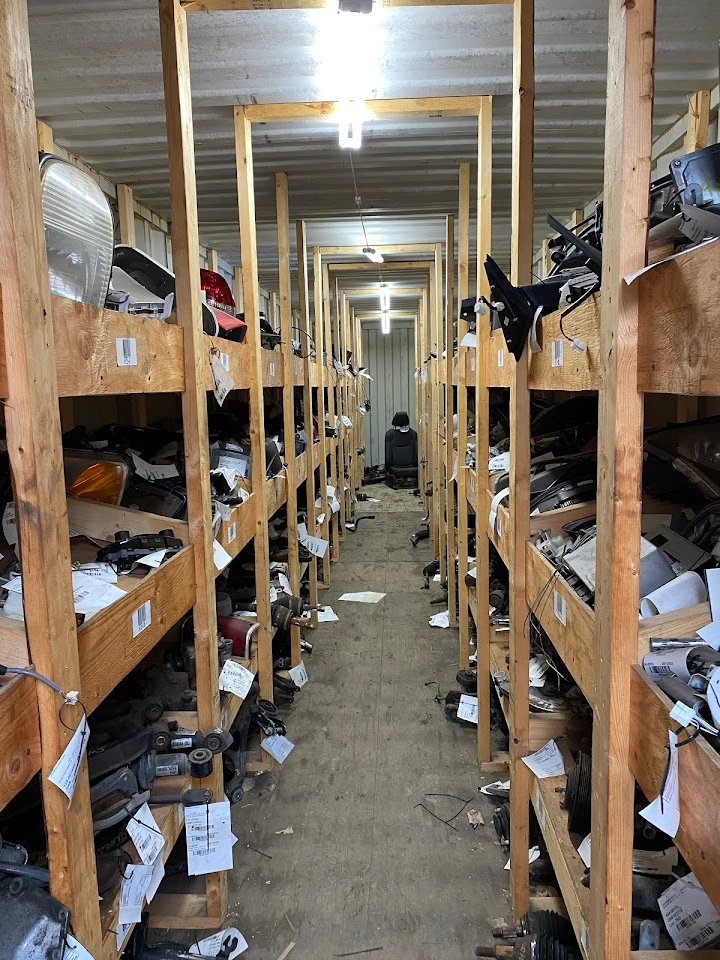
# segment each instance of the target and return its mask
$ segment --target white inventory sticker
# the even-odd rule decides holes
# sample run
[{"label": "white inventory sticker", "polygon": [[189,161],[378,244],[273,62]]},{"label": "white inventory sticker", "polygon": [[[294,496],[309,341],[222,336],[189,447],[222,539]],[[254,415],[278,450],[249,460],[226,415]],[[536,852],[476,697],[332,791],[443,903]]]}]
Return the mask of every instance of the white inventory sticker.
[{"label": "white inventory sticker", "polygon": [[309,679],[304,663],[302,662],[289,670],[289,674],[297,687],[301,688],[307,683]]},{"label": "white inventory sticker", "polygon": [[229,658],[224,664],[219,679],[219,688],[224,691],[230,692],[243,699],[247,696],[254,680],[254,674],[243,665]]},{"label": "white inventory sticker", "polygon": [[498,368],[502,368],[504,365],[504,352],[503,348],[499,348],[497,355],[497,364]]},{"label": "white inventory sticker", "polygon": [[230,807],[229,800],[185,808],[186,843],[188,863],[188,875],[195,876],[233,869],[233,858],[232,854],[233,840],[230,825]]},{"label": "white inventory sticker", "polygon": [[235,387],[235,382],[226,369],[221,361],[221,356],[214,347],[209,354],[209,359],[213,381],[213,392],[219,405],[222,406],[227,396]]},{"label": "white inventory sticker", "polygon": [[227,538],[229,543],[233,543],[236,538],[236,522],[232,522],[228,528],[228,534]]},{"label": "white inventory sticker", "polygon": [[564,626],[566,625],[566,600],[557,590],[553,590],[553,608],[556,619]]},{"label": "white inventory sticker", "polygon": [[148,600],[135,610],[132,615],[132,627],[133,637],[137,637],[142,632],[152,623],[151,606],[151,601]]},{"label": "white inventory sticker", "polygon": [[709,946],[717,942],[720,937],[720,915],[711,902],[694,875],[691,873],[677,881],[658,897],[658,904],[668,932],[677,950],[686,951]]},{"label": "white inventory sticker", "polygon": [[137,346],[136,339],[132,338],[116,338],[116,353],[118,366],[137,366]]},{"label": "white inventory sticker", "polygon": [[143,864],[148,865],[154,864],[159,854],[164,850],[165,840],[147,803],[145,803],[128,821],[126,829],[133,842]]},{"label": "white inventory sticker", "polygon": [[563,364],[563,343],[562,339],[558,339],[551,342],[551,367],[561,367]]},{"label": "white inventory sticker", "polygon": [[478,698],[474,696],[463,694],[461,697],[457,712],[458,719],[477,724],[478,720]]},{"label": "white inventory sticker", "polygon": [[220,361],[225,370],[229,372],[230,368],[230,359],[228,354],[220,352]]}]

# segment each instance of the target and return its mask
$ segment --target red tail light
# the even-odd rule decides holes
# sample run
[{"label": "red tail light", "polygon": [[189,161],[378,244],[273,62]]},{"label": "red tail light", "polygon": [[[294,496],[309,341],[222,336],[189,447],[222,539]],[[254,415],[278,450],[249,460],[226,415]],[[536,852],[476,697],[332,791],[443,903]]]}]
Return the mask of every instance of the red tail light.
[{"label": "red tail light", "polygon": [[201,288],[206,294],[206,301],[208,305],[224,311],[234,316],[235,314],[235,302],[229,286],[226,280],[219,274],[209,270],[201,269],[200,273],[201,279]]}]

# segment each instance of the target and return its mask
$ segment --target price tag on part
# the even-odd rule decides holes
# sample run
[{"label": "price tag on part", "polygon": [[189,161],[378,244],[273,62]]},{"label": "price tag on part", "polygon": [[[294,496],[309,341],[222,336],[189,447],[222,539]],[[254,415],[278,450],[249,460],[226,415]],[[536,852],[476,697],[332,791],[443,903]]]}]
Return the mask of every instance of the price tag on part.
[{"label": "price tag on part", "polygon": [[65,951],[63,955],[64,960],[95,960],[92,956],[69,932],[66,936],[66,944]]},{"label": "price tag on part", "polygon": [[164,850],[165,840],[147,803],[145,803],[128,821],[126,829],[134,844],[142,862],[146,865],[154,864],[159,854]]},{"label": "price tag on part", "polygon": [[308,681],[308,675],[304,664],[302,661],[300,664],[290,669],[289,674],[295,683],[297,687],[302,688]]},{"label": "price tag on part", "polygon": [[272,734],[261,741],[261,747],[277,761],[282,764],[293,749],[295,745],[284,736],[276,734]]},{"label": "price tag on part", "polygon": [[83,757],[86,751],[90,732],[87,717],[84,713],[82,718],[69,743],[48,777],[49,781],[56,785],[71,801],[74,793]]},{"label": "price tag on part", "polygon": [[250,690],[254,679],[254,674],[241,664],[233,660],[227,660],[223,666],[219,679],[219,686],[221,690],[230,692],[241,698],[245,698]]},{"label": "price tag on part", "polygon": [[120,894],[119,919],[121,924],[140,922],[143,903],[152,877],[153,865],[137,864],[130,864],[125,867]]},{"label": "price tag on part", "polygon": [[209,359],[213,381],[213,392],[219,405],[222,406],[227,396],[235,387],[235,382],[223,364],[219,352],[213,348],[210,353]]},{"label": "price tag on part", "polygon": [[478,720],[478,698],[470,695],[462,694],[457,712],[458,719],[477,724]]},{"label": "price tag on part", "polygon": [[232,855],[233,839],[230,826],[230,802],[226,800],[213,803],[185,808],[185,819],[188,866],[188,875],[195,876],[233,869],[233,859]]}]

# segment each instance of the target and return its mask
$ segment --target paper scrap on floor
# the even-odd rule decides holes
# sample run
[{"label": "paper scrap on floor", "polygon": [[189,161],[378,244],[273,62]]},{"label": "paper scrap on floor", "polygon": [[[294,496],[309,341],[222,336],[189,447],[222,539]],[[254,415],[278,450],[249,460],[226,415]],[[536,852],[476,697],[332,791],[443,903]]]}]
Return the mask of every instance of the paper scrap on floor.
[{"label": "paper scrap on floor", "polygon": [[387,595],[384,593],[369,591],[360,591],[362,592],[346,593],[340,596],[338,600],[342,601],[364,603],[377,603]]},{"label": "paper scrap on floor", "polygon": [[429,625],[433,627],[445,628],[449,628],[449,610],[442,612],[435,615],[429,619]]},{"label": "paper scrap on floor", "polygon": [[510,791],[510,780],[506,781],[496,781],[491,784],[481,787],[480,792],[489,796],[497,796],[497,791]]},{"label": "paper scrap on floor", "polygon": [[324,609],[318,611],[317,618],[319,622],[334,622],[339,621],[339,618],[330,606],[325,606]]},{"label": "paper scrap on floor", "polygon": [[521,759],[535,775],[539,779],[563,775],[565,772],[563,756],[554,740],[550,740],[546,745],[531,755]]},{"label": "paper scrap on floor", "polygon": [[231,946],[236,940],[236,945],[228,955],[229,960],[233,960],[248,949],[247,941],[239,930],[234,927],[230,927],[196,942],[190,948],[189,953],[205,956],[216,956],[225,945]]},{"label": "paper scrap on floor", "polygon": [[[531,864],[540,858],[540,851],[538,846],[534,846],[529,849],[528,859],[528,863]],[[504,868],[506,870],[510,870],[510,860],[509,858]]]}]

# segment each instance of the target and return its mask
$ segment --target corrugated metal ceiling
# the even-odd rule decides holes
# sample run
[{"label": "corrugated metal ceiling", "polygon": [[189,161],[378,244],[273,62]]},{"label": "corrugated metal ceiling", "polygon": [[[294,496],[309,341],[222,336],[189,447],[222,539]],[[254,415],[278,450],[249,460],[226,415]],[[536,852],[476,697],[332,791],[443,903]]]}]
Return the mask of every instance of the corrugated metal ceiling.
[{"label": "corrugated metal ceiling", "polygon": [[[510,180],[510,100],[512,53],[512,8],[495,6],[381,9],[345,39],[338,31],[339,16],[329,11],[267,11],[189,15],[201,239],[233,264],[239,261],[232,113],[234,103],[338,99],[348,92],[344,84],[354,67],[352,94],[388,98],[492,94],[494,99],[493,248],[501,262],[508,259]],[[57,140],[112,180],[131,184],[140,200],[167,217],[169,200],[157,6],[154,0],[28,0],[38,116],[52,126]],[[564,218],[601,190],[608,0],[536,0],[536,242],[547,233],[543,218],[549,210]],[[444,240],[444,215],[457,209],[457,163],[476,157],[476,126],[472,120],[433,118],[415,121],[374,121],[365,125],[363,148],[354,157],[371,244]],[[336,125],[326,122],[257,125],[254,129],[256,189],[261,283],[276,288],[277,264],[273,173],[282,169],[289,175],[291,216],[307,219],[309,245],[362,243],[347,153],[338,149]],[[717,38],[720,33],[719,0],[697,0],[690,4],[659,0],[655,123],[658,134],[685,111],[690,92],[717,83]]]}]

